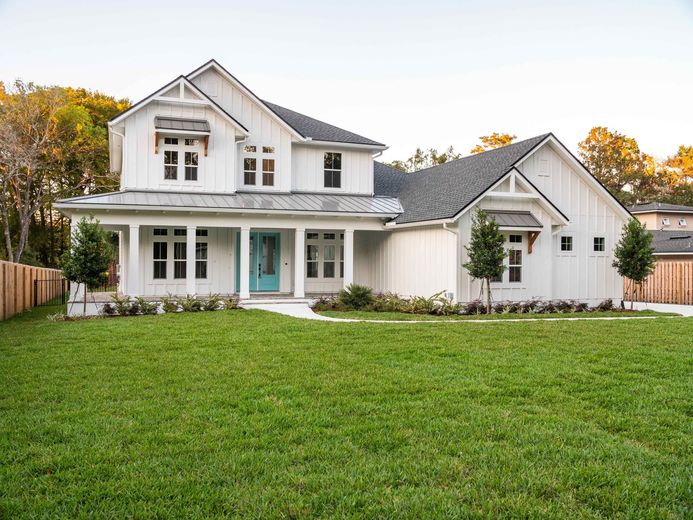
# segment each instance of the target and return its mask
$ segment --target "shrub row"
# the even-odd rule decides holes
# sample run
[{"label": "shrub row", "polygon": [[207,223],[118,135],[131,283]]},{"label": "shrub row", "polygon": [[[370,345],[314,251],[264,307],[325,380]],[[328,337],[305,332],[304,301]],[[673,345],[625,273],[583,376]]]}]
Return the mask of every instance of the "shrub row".
[{"label": "shrub row", "polygon": [[225,299],[215,293],[205,298],[192,295],[176,298],[171,295],[162,298],[160,302],[149,301],[142,297],[120,296],[113,294],[111,303],[104,304],[100,313],[105,316],[120,316],[153,315],[163,313],[213,311],[224,309],[238,309],[238,297],[232,296]]},{"label": "shrub row", "polygon": [[[368,287],[352,284],[340,292],[338,296],[324,296],[318,299],[312,308],[317,311],[332,310],[344,311],[353,310],[364,310],[376,312],[398,312],[414,314],[450,315],[458,314],[467,315],[486,314],[485,302],[477,300],[463,304],[455,303],[443,296],[443,292],[437,293],[429,297],[416,296],[409,298],[403,298],[394,293],[373,294],[372,290]],[[542,314],[553,313],[573,313],[616,310],[611,299],[607,299],[594,307],[590,307],[585,303],[573,300],[556,300],[552,301],[532,300],[521,302],[496,302],[492,308],[492,313],[501,314],[515,313],[519,314],[532,313]]]}]

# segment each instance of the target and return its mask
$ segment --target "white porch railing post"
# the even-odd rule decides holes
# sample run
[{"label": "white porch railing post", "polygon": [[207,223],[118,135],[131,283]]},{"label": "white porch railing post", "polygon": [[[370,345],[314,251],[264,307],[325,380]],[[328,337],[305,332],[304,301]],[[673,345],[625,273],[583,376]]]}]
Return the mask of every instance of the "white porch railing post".
[{"label": "white porch railing post", "polygon": [[354,247],[354,230],[348,229],[344,231],[344,275],[343,279],[344,287],[346,287],[354,282],[354,265],[353,261]]},{"label": "white porch railing post", "polygon": [[305,298],[305,229],[296,228],[295,232],[294,251],[294,297],[299,298]]},{"label": "white porch railing post", "polygon": [[196,256],[196,226],[187,226],[186,237],[186,292],[191,295],[196,293],[196,280],[195,276]]},{"label": "white porch railing post", "polygon": [[249,252],[250,240],[250,229],[246,227],[241,229],[240,234],[240,249],[239,282],[240,280],[239,297],[242,299],[249,299],[250,296],[249,291],[249,273],[250,269],[249,260],[250,250]]},{"label": "white porch railing post", "polygon": [[127,281],[127,293],[131,296],[137,296],[141,295],[140,276],[140,226],[137,224],[133,225],[129,225],[128,256]]}]

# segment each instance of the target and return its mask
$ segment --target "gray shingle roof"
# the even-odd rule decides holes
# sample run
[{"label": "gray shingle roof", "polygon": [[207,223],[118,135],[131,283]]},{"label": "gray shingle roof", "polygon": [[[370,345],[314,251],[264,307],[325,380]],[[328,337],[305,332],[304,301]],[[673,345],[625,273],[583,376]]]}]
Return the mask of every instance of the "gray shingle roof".
[{"label": "gray shingle roof", "polygon": [[693,254],[693,231],[685,231],[655,230],[650,232],[653,236],[653,240],[652,244],[655,249],[655,253],[689,253]]},{"label": "gray shingle roof", "polygon": [[631,213],[665,212],[693,212],[693,206],[678,205],[656,202],[650,202],[652,203],[647,203],[635,205],[628,208]]},{"label": "gray shingle roof", "polygon": [[208,120],[198,119],[191,119],[160,116],[155,116],[155,128],[166,130],[175,130],[199,132],[210,132],[210,126]]},{"label": "gray shingle roof", "polygon": [[405,211],[395,219],[398,224],[451,218],[465,208],[511,170],[513,166],[517,162],[551,134],[544,134],[500,148],[477,154],[413,173],[404,173],[377,162],[375,164],[375,194],[398,197]]},{"label": "gray shingle roof", "polygon": [[116,192],[63,199],[57,203],[57,208],[78,207],[104,207],[118,206],[145,210],[149,208],[154,209],[165,208],[169,210],[194,209],[224,211],[302,211],[316,213],[323,212],[370,215],[378,217],[393,217],[402,211],[397,198],[304,193],[282,194],[239,192],[235,194],[159,191],[134,191],[127,190]]},{"label": "gray shingle roof", "polygon": [[543,226],[539,220],[529,211],[513,211],[485,210],[485,212],[489,218],[495,221],[500,227],[537,228],[542,228]]},{"label": "gray shingle roof", "polygon": [[321,121],[280,106],[263,100],[263,103],[275,113],[279,117],[300,134],[313,140],[370,145],[381,147],[386,145],[370,139]]}]

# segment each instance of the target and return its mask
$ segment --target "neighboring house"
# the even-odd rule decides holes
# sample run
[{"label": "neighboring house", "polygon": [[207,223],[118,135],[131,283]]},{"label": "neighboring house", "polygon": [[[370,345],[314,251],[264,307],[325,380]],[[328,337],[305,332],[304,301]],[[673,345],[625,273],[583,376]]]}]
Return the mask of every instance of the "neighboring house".
[{"label": "neighboring house", "polygon": [[693,261],[693,207],[687,206],[662,203],[648,203],[634,206],[630,208],[631,213],[653,234],[653,246],[655,250],[655,254],[663,260],[680,260]]},{"label": "neighboring house", "polygon": [[430,295],[442,290],[457,302],[479,298],[479,282],[471,279],[464,268],[473,209],[484,208],[499,224],[510,250],[504,275],[493,284],[495,300],[578,299],[591,302],[622,297],[622,280],[612,267],[612,251],[629,213],[551,133],[411,174],[403,173],[373,160],[387,148],[384,144],[262,100],[213,60],[185,76],[180,76],[109,122],[111,168],[121,174],[121,191],[61,200],[56,206],[74,220],[87,215],[96,216],[105,228],[120,233],[120,292],[131,295],[235,293],[246,300],[254,293],[303,297],[321,293],[334,293],[353,282],[404,295]]}]

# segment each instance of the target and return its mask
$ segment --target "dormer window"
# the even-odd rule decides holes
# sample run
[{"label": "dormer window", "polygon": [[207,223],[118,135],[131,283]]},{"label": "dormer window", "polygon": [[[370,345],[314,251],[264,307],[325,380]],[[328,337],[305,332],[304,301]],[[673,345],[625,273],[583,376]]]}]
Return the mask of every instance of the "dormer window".
[{"label": "dormer window", "polygon": [[255,185],[256,181],[257,159],[253,158],[244,158],[244,185]]},{"label": "dormer window", "polygon": [[667,226],[671,225],[670,224],[670,219],[668,217],[664,217],[662,220],[662,225]]},{"label": "dormer window", "polygon": [[164,153],[164,178],[167,180],[177,180],[178,162],[178,151],[170,150],[165,150]]},{"label": "dormer window", "polygon": [[685,218],[680,218],[678,224],[681,227],[685,227],[687,224],[687,222]]},{"label": "dormer window", "polygon": [[[199,170],[200,166],[199,161],[202,148],[200,139],[193,138],[163,137],[163,152],[164,180],[171,181],[195,182],[199,181]],[[179,168],[182,164],[182,171],[179,172]]]},{"label": "dormer window", "polygon": [[185,181],[198,181],[198,152],[189,152],[185,151]]}]

